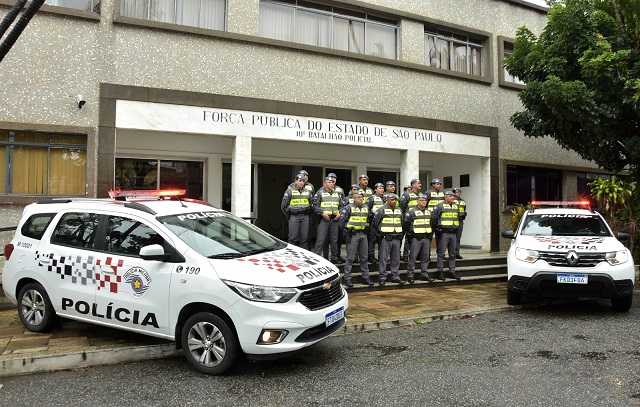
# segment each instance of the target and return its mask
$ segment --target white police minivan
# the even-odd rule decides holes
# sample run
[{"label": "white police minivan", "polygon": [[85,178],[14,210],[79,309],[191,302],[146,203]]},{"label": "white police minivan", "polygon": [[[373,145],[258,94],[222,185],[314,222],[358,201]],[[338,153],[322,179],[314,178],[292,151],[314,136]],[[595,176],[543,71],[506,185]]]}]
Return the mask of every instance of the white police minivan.
[{"label": "white police minivan", "polygon": [[616,237],[600,214],[590,209],[589,202],[542,201],[532,203],[532,208],[525,212],[515,232],[509,230],[502,232],[502,236],[512,240],[507,259],[508,271],[508,283],[507,302],[512,305],[521,304],[525,295],[545,297],[583,298],[601,298],[610,299],[614,310],[625,312],[632,307],[635,270],[632,254],[620,241],[628,239],[628,234],[621,232]]},{"label": "white police minivan", "polygon": [[26,207],[13,239],[4,249],[6,261],[2,276],[3,288],[8,298],[18,305],[20,319],[26,328],[35,332],[45,332],[55,327],[58,316],[127,330],[176,341],[176,348],[182,348],[187,359],[198,371],[208,374],[220,374],[232,367],[242,352],[253,359],[264,359],[285,355],[318,342],[340,329],[346,323],[347,295],[340,283],[338,269],[320,256],[280,241],[244,220],[201,201],[178,198],[185,191],[112,191],[113,199],[49,199]]}]

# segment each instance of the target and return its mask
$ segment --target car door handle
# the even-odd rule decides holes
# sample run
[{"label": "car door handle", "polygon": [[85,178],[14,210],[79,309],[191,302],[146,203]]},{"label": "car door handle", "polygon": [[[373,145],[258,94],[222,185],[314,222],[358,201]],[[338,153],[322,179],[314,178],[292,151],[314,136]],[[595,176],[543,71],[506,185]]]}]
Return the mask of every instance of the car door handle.
[{"label": "car door handle", "polygon": [[42,257],[38,259],[39,263],[44,264],[49,264],[51,261],[51,259],[47,257]]},{"label": "car door handle", "polygon": [[108,266],[104,265],[106,266],[101,266],[101,271],[108,274],[115,274],[115,273],[112,267]]}]

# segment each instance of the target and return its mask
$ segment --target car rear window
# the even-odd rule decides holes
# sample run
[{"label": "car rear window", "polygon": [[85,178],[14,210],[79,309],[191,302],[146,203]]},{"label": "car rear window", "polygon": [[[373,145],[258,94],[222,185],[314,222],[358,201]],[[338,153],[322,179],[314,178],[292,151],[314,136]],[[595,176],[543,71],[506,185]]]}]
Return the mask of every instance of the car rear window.
[{"label": "car rear window", "polygon": [[39,240],[41,239],[48,226],[53,218],[57,214],[53,213],[41,213],[30,216],[27,220],[23,225],[21,229],[21,233],[23,236]]}]

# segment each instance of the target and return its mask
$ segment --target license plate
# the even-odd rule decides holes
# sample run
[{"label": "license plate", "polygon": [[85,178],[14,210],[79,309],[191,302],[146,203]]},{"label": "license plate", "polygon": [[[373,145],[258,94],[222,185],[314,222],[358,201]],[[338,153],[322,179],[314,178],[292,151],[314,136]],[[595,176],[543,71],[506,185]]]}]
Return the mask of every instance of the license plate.
[{"label": "license plate", "polygon": [[337,309],[325,315],[325,324],[327,327],[344,318],[344,307],[341,307]]},{"label": "license plate", "polygon": [[588,275],[582,274],[557,274],[557,283],[580,284],[588,284]]}]

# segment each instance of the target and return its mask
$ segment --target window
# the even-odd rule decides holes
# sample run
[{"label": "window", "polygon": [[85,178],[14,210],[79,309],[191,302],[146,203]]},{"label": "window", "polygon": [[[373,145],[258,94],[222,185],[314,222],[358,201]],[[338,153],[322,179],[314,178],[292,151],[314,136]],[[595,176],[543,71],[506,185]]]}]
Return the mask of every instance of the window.
[{"label": "window", "polygon": [[51,239],[51,243],[81,248],[93,249],[95,245],[95,238],[97,230],[98,218],[97,214],[85,213],[67,213],[62,216],[53,233]]},{"label": "window", "polygon": [[507,165],[507,182],[506,186],[507,190],[507,205],[521,204],[525,205],[534,200],[562,200],[561,192],[562,188],[561,175],[561,171],[544,168]]},{"label": "window", "polygon": [[110,216],[107,225],[107,236],[106,240],[107,246],[107,252],[127,255],[138,256],[141,248],[148,245],[157,244],[163,245],[164,239],[154,230],[150,227],[140,222],[130,219],[118,216]]},{"label": "window", "polygon": [[479,76],[484,76],[484,59],[483,46],[486,39],[436,28],[425,28],[425,65],[433,67],[463,73]]},{"label": "window", "polygon": [[195,161],[181,161],[150,159],[116,158],[115,167],[115,187],[126,190],[186,189],[186,197],[196,199],[203,199],[203,163]]},{"label": "window", "polygon": [[47,214],[39,214],[33,215],[29,218],[21,228],[21,233],[23,236],[39,240],[41,239],[49,224],[53,218],[57,214],[53,213],[49,213]]},{"label": "window", "polygon": [[83,135],[55,134],[34,132],[6,131],[0,130],[0,194],[23,195],[67,195],[84,196],[86,180],[86,149],[87,137]]},{"label": "window", "polygon": [[225,30],[226,8],[226,0],[122,0],[120,12],[122,16],[181,25],[210,29],[221,30]]},{"label": "window", "polygon": [[[509,74],[504,66],[503,67],[504,82],[509,83],[523,85],[526,84],[516,76]],[[507,58],[513,54],[513,44],[508,43],[504,43],[504,53],[503,58]]]},{"label": "window", "polygon": [[70,8],[78,10],[87,11],[92,11],[100,14],[100,6],[101,0],[45,0],[44,5]]},{"label": "window", "polygon": [[260,1],[260,19],[259,34],[263,37],[374,56],[396,60],[397,36],[398,25],[397,21],[364,13],[300,0],[291,0],[286,3],[282,2]]}]

